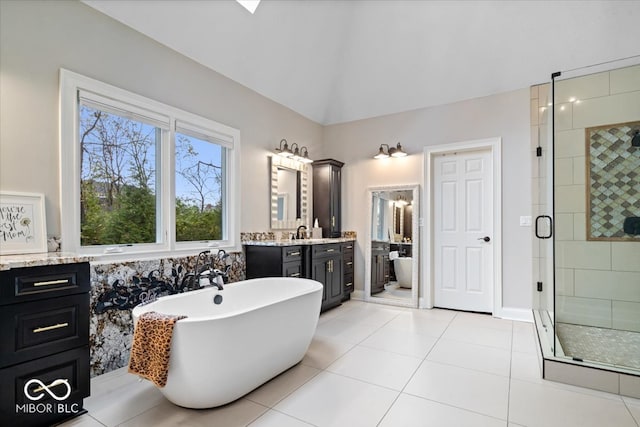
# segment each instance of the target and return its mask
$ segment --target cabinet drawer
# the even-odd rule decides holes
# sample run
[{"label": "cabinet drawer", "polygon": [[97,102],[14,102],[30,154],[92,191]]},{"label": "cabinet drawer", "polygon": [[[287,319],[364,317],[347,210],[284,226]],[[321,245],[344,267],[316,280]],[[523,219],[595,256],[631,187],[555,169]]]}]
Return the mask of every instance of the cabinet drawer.
[{"label": "cabinet drawer", "polygon": [[327,255],[341,254],[341,244],[329,244],[313,245],[312,253],[313,257],[321,257]]},{"label": "cabinet drawer", "polygon": [[0,367],[4,367],[50,354],[63,351],[88,344],[89,314],[89,294],[85,293],[41,301],[17,304],[3,307],[0,313],[0,340],[2,347],[0,351]]},{"label": "cabinet drawer", "polygon": [[[89,347],[85,346],[0,370],[0,420],[12,426],[36,426],[49,425],[69,417],[82,410],[82,400],[89,395],[90,390],[89,369]],[[55,380],[68,380],[69,388],[63,383],[59,381],[57,385],[51,386],[49,390],[57,399],[43,389],[42,384],[49,387]],[[39,411],[30,411],[29,404],[38,404]],[[64,397],[68,393],[70,394],[65,399],[57,400]],[[25,384],[27,389],[25,394]]]},{"label": "cabinet drawer", "polygon": [[343,260],[344,266],[344,270],[345,274],[352,273],[353,273],[354,267],[354,263],[353,258],[349,259],[344,258]]},{"label": "cabinet drawer", "polygon": [[373,253],[388,253],[390,250],[390,246],[388,243],[382,242],[372,242],[371,247],[372,254]]},{"label": "cabinet drawer", "polygon": [[354,277],[353,273],[345,273],[344,276],[344,291],[347,292],[352,292],[354,288],[354,282],[353,284]]},{"label": "cabinet drawer", "polygon": [[283,276],[285,277],[302,278],[303,276],[302,267],[302,263],[300,262],[292,262],[288,263],[284,263],[283,266]]},{"label": "cabinet drawer", "polygon": [[302,259],[302,250],[301,246],[288,246],[283,248],[283,262],[288,262]]},{"label": "cabinet drawer", "polygon": [[77,263],[51,266],[43,266],[12,269],[0,272],[0,305],[17,303],[80,293],[90,292],[89,263]]}]

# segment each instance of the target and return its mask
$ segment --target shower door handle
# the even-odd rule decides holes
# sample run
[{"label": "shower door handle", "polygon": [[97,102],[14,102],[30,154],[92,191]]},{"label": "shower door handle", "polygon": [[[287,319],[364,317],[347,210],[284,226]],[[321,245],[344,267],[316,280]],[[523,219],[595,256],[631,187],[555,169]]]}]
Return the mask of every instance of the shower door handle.
[{"label": "shower door handle", "polygon": [[[548,239],[552,237],[553,231],[553,221],[551,217],[547,215],[541,215],[536,217],[535,224],[535,235],[537,238],[544,239]],[[547,219],[549,224],[549,228],[548,235],[540,235],[539,221],[542,219]]]}]

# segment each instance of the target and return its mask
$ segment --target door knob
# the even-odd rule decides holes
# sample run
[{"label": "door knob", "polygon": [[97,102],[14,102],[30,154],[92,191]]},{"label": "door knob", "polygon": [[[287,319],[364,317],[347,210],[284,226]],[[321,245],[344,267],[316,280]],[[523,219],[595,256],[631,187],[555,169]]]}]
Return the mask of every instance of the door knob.
[{"label": "door knob", "polygon": [[481,240],[485,242],[489,242],[491,240],[489,236],[485,236],[477,239],[480,240]]}]

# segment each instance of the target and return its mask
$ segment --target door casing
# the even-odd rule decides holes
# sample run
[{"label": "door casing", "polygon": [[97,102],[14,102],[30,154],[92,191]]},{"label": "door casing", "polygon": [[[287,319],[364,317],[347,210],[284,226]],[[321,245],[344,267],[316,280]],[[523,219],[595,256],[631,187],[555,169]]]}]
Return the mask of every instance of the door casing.
[{"label": "door casing", "polygon": [[429,146],[424,147],[424,166],[423,187],[425,206],[424,226],[422,228],[423,255],[422,284],[421,297],[419,303],[421,308],[434,308],[434,252],[433,243],[434,205],[432,184],[433,180],[433,158],[443,154],[484,149],[489,149],[491,154],[493,173],[493,260],[494,277],[493,290],[493,316],[502,317],[502,196],[501,137],[490,138]]}]

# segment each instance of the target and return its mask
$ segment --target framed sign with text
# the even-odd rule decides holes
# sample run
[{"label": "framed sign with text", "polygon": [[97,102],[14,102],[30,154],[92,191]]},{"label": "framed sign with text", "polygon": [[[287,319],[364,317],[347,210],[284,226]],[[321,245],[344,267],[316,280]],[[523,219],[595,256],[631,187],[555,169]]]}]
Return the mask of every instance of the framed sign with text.
[{"label": "framed sign with text", "polygon": [[11,192],[0,192],[0,255],[38,253],[47,253],[46,225],[44,203],[44,196],[40,194]]}]

